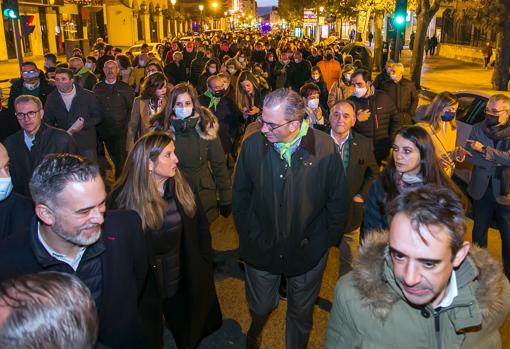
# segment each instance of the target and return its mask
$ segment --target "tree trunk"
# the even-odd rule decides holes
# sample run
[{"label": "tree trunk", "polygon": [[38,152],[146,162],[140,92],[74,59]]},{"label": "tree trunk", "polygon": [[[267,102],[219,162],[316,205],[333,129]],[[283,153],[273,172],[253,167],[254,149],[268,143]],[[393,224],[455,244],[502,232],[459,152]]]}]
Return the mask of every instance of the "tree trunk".
[{"label": "tree trunk", "polygon": [[510,20],[506,19],[502,24],[501,29],[497,35],[496,52],[496,56],[494,69],[492,79],[493,86],[496,90],[501,91],[508,91],[509,74],[510,52]]},{"label": "tree trunk", "polygon": [[412,57],[411,62],[411,79],[415,84],[417,89],[421,89],[421,75],[423,63],[425,39],[427,32],[431,19],[431,17],[427,15],[427,11],[423,10],[417,17],[417,27],[416,31]]},{"label": "tree trunk", "polygon": [[375,30],[374,45],[374,62],[373,66],[375,71],[382,71],[381,63],[382,55],[383,44],[382,31],[383,17],[383,13],[379,11],[374,13]]}]

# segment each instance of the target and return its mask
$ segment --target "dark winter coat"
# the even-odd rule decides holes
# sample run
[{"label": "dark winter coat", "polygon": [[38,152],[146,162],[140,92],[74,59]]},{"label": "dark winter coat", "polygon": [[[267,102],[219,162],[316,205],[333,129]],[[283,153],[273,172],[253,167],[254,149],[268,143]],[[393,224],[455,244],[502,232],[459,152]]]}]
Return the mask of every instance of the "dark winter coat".
[{"label": "dark winter coat", "polygon": [[259,50],[261,51],[253,50],[250,57],[250,61],[253,65],[253,63],[257,63],[264,64],[266,55],[266,51],[264,50]]},{"label": "dark winter coat", "polygon": [[[192,184],[193,187],[198,188],[199,196],[208,220],[211,224],[218,216],[218,206],[217,197],[219,194],[219,205],[230,205],[232,201],[232,191],[230,178],[226,164],[224,153],[218,133],[219,129],[219,123],[215,116],[207,109],[203,108],[205,117],[203,121],[198,117],[191,117],[184,120],[172,120],[171,125],[171,130],[175,135],[175,152],[179,160],[178,167],[185,174]],[[212,126],[204,132],[200,129],[200,125],[206,119],[212,122]]]},{"label": "dark winter coat", "polygon": [[34,208],[31,200],[19,194],[12,192],[6,199],[0,202],[0,242],[12,235],[19,236],[28,233],[30,225],[26,223],[31,221],[34,214]]},{"label": "dark winter coat", "polygon": [[80,76],[74,76],[75,83],[82,87],[83,88],[92,91],[93,87],[98,83],[98,79],[97,78],[92,72],[89,71]]},{"label": "dark winter coat", "polygon": [[[140,219],[134,211],[106,211],[100,240],[87,248],[79,265],[90,259],[99,260],[101,271],[101,295],[98,308],[99,316],[99,342],[113,349],[137,349],[144,348],[144,338],[138,318],[138,300],[145,282],[147,270],[147,259]],[[12,277],[45,271],[57,271],[77,275],[75,271],[68,265],[53,258],[42,245],[37,237],[37,221],[34,219],[30,232],[21,236],[12,236],[0,244],[0,280],[5,280]],[[85,283],[93,284],[94,280],[88,279]],[[88,254],[87,250],[94,251],[95,254]],[[80,266],[77,273],[80,274]]]},{"label": "dark winter coat", "polygon": [[375,88],[375,89],[382,90],[383,88],[383,86],[386,82],[391,81],[390,75],[387,72],[385,68],[381,73],[378,74],[372,84]]},{"label": "dark winter coat", "polygon": [[418,103],[418,95],[416,89],[415,84],[406,78],[403,78],[397,83],[392,80],[387,81],[383,84],[383,88],[394,102],[399,116],[399,121],[401,125],[411,125],[416,112],[416,110]]},{"label": "dark winter coat", "polygon": [[273,73],[275,80],[275,82],[274,89],[278,89],[280,88],[287,87],[287,78],[290,62],[287,64],[281,61],[280,61],[275,64]]},{"label": "dark winter coat", "polygon": [[72,102],[69,113],[67,110],[64,102],[58,90],[54,90],[48,97],[44,108],[45,112],[44,117],[46,122],[50,125],[67,131],[75,121],[81,116],[84,120],[84,128],[73,135],[80,154],[89,158],[94,161],[97,159],[97,142],[96,125],[101,122],[101,113],[94,93],[75,84],[76,94]]},{"label": "dark winter coat", "polygon": [[324,255],[331,244],[337,244],[341,237],[348,211],[348,205],[346,196],[347,184],[339,152],[331,137],[324,133],[310,128],[291,157],[291,166],[281,159],[273,144],[268,141],[261,132],[255,132],[242,143],[241,151],[236,167],[234,183],[233,215],[240,242],[240,257],[247,263],[257,269],[269,272],[273,274],[300,275],[312,269]]},{"label": "dark winter coat", "polygon": [[368,138],[372,139],[374,146],[375,157],[378,164],[387,159],[392,143],[394,137],[400,126],[397,112],[394,104],[390,97],[383,91],[375,90],[373,94],[368,97],[359,98],[353,95],[347,98],[355,103],[357,110],[368,109],[371,113],[370,118],[363,122],[357,121],[354,126],[354,130]]},{"label": "dark winter coat", "polygon": [[[216,110],[211,106],[210,111],[215,115],[219,122],[219,135],[224,153],[229,154],[234,150],[233,147],[234,143],[240,135],[241,132],[240,127],[240,122],[242,115],[242,113],[231,98],[225,96],[221,98]],[[204,94],[198,97],[200,104],[208,109],[210,102],[210,98]]]},{"label": "dark winter coat", "polygon": [[[37,96],[41,101],[43,105],[44,105],[49,94],[55,90],[55,85],[51,82],[54,80],[48,81],[43,72],[39,71],[39,76],[40,84]],[[12,83],[9,95],[8,105],[8,109],[14,113],[15,108],[14,107],[14,103],[16,98],[21,95],[25,93],[23,90],[23,78],[19,78],[12,81]],[[26,93],[29,94],[33,93]]]},{"label": "dark winter coat", "polygon": [[13,182],[15,192],[25,196],[30,197],[29,182],[36,167],[39,165],[46,155],[56,153],[63,153],[78,154],[78,149],[74,140],[71,136],[64,131],[48,125],[43,122],[36,134],[31,150],[29,150],[24,141],[24,131],[20,130],[6,139],[5,146],[10,158],[10,171]]},{"label": "dark winter coat", "polygon": [[167,78],[171,84],[175,85],[179,83],[187,81],[188,79],[186,68],[183,61],[182,60],[178,66],[175,62],[168,63],[170,64],[165,65],[164,69],[164,73]]},{"label": "dark winter coat", "polygon": [[8,109],[4,107],[0,109],[0,143],[3,143],[7,137],[13,134],[20,129],[20,127],[13,110]]},{"label": "dark winter coat", "polygon": [[388,247],[389,241],[388,234],[383,232],[371,235],[360,251],[356,265],[351,273],[340,279],[335,289],[334,300],[325,340],[325,349],[368,348],[463,349],[479,348],[486,349],[501,348],[501,337],[500,330],[510,310],[510,286],[502,271],[501,265],[491,256],[487,250],[472,246],[467,257],[456,270],[458,293],[450,306],[434,310],[431,305],[416,307],[410,305],[395,277]]},{"label": "dark winter coat", "polygon": [[201,53],[197,54],[196,58],[192,60],[190,68],[189,81],[195,86],[197,85],[200,74],[202,73],[206,64],[209,59],[204,55],[204,54]]},{"label": "dark winter coat", "polygon": [[311,79],[311,66],[310,62],[306,60],[302,60],[299,64],[293,61],[289,63],[287,75],[286,86],[290,87],[294,90],[298,92],[305,82]]},{"label": "dark winter coat", "polygon": [[116,137],[126,138],[127,129],[135,96],[135,92],[127,83],[117,80],[114,84],[110,85],[103,81],[100,82],[94,87],[93,92],[95,93],[102,116],[102,121],[97,127],[99,133],[103,138]]}]

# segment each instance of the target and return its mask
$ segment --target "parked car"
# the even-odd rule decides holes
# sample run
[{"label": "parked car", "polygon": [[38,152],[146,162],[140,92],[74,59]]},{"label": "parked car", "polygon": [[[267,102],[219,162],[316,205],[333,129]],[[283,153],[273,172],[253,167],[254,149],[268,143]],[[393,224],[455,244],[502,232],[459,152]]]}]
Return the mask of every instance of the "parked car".
[{"label": "parked car", "polygon": [[[147,43],[149,46],[149,53],[153,53],[158,59],[160,57],[158,51],[158,49],[161,44],[159,43]],[[136,44],[130,47],[127,51],[132,53],[135,57],[141,53],[141,46],[144,44],[142,43],[138,44]]]}]

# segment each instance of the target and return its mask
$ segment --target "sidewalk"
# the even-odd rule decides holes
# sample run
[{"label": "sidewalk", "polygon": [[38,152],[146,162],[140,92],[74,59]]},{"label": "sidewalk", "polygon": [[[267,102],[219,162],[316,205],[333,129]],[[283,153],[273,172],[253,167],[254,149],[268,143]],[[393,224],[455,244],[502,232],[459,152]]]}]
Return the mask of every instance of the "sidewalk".
[{"label": "sidewalk", "polygon": [[[436,55],[425,57],[422,72],[421,85],[423,89],[435,92],[449,91],[452,92],[464,90],[480,92],[491,95],[501,93],[510,96],[510,92],[506,91],[496,91],[492,89],[491,81],[492,73],[492,68],[488,70],[479,65],[456,60],[442,57]],[[409,77],[409,72],[411,61],[411,51],[404,48],[401,61],[406,67],[406,76]]]}]

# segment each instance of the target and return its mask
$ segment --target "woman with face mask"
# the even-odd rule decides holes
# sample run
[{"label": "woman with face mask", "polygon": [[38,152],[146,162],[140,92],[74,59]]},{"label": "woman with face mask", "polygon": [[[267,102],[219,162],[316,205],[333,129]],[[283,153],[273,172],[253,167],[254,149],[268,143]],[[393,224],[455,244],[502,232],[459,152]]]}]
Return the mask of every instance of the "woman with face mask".
[{"label": "woman with face mask", "polygon": [[352,75],[356,69],[351,65],[344,65],[342,72],[338,80],[332,86],[329,92],[327,106],[331,107],[340,101],[346,99],[351,96],[354,92],[354,87],[352,83]]},{"label": "woman with face mask", "polygon": [[218,74],[220,65],[217,59],[213,58],[214,59],[209,59],[204,67],[204,68],[198,79],[197,86],[196,88],[199,95],[203,94],[207,89],[207,83],[206,85],[207,80],[210,76]]},{"label": "woman with face mask", "polygon": [[[169,107],[172,111],[164,118],[160,117],[154,120],[153,127],[157,130],[169,131],[175,135],[176,154],[180,161],[178,167],[187,177],[193,187],[197,188],[205,213],[210,224],[218,217],[218,213],[226,217],[230,214],[232,195],[230,177],[227,170],[226,161],[220,139],[218,135],[219,127],[219,122],[210,110],[200,105],[195,88],[190,83],[181,83],[174,87],[169,98]],[[216,198],[219,197],[219,204]]]},{"label": "woman with face mask", "polygon": [[458,102],[457,97],[449,92],[442,92],[434,97],[433,101],[427,106],[424,118],[416,125],[424,128],[429,134],[434,144],[436,154],[442,165],[443,169],[447,175],[451,177],[455,168],[455,162],[463,162],[467,153],[462,147],[456,147],[457,132],[456,115],[458,107]]},{"label": "woman with face mask", "polygon": [[303,98],[305,102],[305,120],[307,120],[312,128],[316,128],[318,129],[325,130],[329,127],[328,116],[326,111],[321,108],[320,103],[320,88],[316,84],[312,82],[313,83],[306,83],[302,86],[300,90],[300,94]]},{"label": "woman with face mask", "polygon": [[362,237],[373,230],[388,228],[385,209],[388,203],[402,192],[412,190],[425,184],[434,184],[448,188],[455,192],[463,202],[467,204],[466,198],[458,188],[442,169],[442,164],[436,156],[434,145],[430,136],[424,129],[418,126],[411,126],[402,129],[397,133],[393,141],[392,149],[387,164],[380,175],[373,183],[370,188],[369,193],[365,201]]},{"label": "woman with face mask", "polygon": [[306,82],[307,83],[312,83],[318,86],[320,90],[320,105],[323,111],[327,113],[329,112],[329,108],[327,103],[328,97],[328,91],[327,86],[323,78],[322,72],[320,68],[316,66],[311,68],[311,79]]},{"label": "woman with face mask", "polygon": [[166,118],[170,113],[170,107],[168,103],[168,97],[171,87],[163,72],[157,72],[146,77],[142,85],[142,90],[140,95],[134,99],[127,133],[126,146],[128,151],[132,149],[135,141],[149,131],[150,131],[155,120]]},{"label": "woman with face mask", "polygon": [[249,71],[243,71],[237,79],[236,88],[235,101],[241,111],[242,111],[246,126],[247,125],[253,122],[261,115],[264,98],[267,92],[267,90],[262,87],[256,77]]},{"label": "woman with face mask", "polygon": [[137,247],[146,249],[150,266],[144,290],[140,298],[141,321],[152,344],[151,348],[163,348],[163,327],[164,323],[171,332],[179,349],[196,348],[202,339],[222,326],[222,318],[214,284],[211,238],[207,221],[199,198],[188,181],[179,169],[181,158],[176,157],[175,140],[168,132],[150,132],[138,140],[127,158],[121,175],[108,199],[108,206],[117,209],[135,210],[140,215],[146,245]]}]

